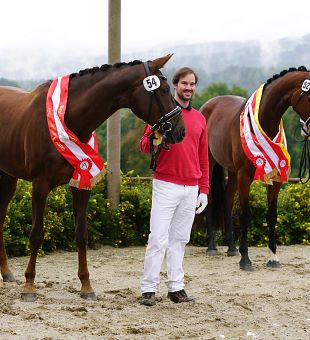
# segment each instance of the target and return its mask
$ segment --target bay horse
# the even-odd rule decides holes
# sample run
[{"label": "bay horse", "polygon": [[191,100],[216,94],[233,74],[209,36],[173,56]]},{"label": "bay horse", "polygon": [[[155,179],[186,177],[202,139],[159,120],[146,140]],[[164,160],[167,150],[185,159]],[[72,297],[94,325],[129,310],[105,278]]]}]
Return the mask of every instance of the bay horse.
[{"label": "bay horse", "polygon": [[[255,167],[247,157],[243,149],[240,134],[240,116],[246,105],[246,98],[228,95],[214,97],[201,106],[200,110],[206,118],[207,122],[209,142],[209,161],[211,192],[215,190],[213,203],[208,206],[207,215],[207,254],[213,255],[217,254],[213,233],[212,211],[222,209],[221,215],[224,223],[225,233],[225,241],[228,245],[228,256],[236,255],[238,251],[235,246],[232,222],[232,211],[235,193],[239,192],[240,210],[239,220],[240,224],[240,243],[239,250],[241,257],[239,264],[241,270],[253,271],[252,263],[248,254],[247,234],[250,221],[249,193],[251,184],[254,178]],[[300,117],[309,137],[310,105],[309,97],[310,87],[309,72],[304,66],[297,68],[291,68],[280,73],[267,80],[262,92],[261,101],[258,111],[258,120],[262,129],[272,141],[278,133],[281,118],[290,105]],[[268,185],[267,194],[268,209],[267,214],[267,223],[269,230],[269,242],[270,258],[266,266],[277,268],[281,266],[276,254],[276,247],[275,226],[277,219],[277,201],[281,183],[273,181],[273,185]],[[225,186],[223,169],[227,169],[228,175],[227,183]],[[221,207],[216,208],[212,205],[220,203]],[[219,196],[215,195],[218,191]]]},{"label": "bay horse", "polygon": [[[0,265],[3,282],[16,281],[9,267],[4,242],[3,228],[8,205],[15,191],[18,178],[32,182],[32,229],[30,233],[30,258],[25,273],[25,282],[21,295],[22,301],[35,301],[37,297],[35,283],[37,253],[44,239],[43,220],[47,196],[53,188],[68,183],[73,173],[73,168],[56,149],[51,139],[46,118],[46,100],[51,81],[48,81],[30,92],[11,87],[0,87]],[[119,108],[129,108],[138,117],[150,124],[152,128],[165,135],[168,143],[182,142],[185,134],[185,127],[180,108],[176,106],[167,81],[160,70],[173,55],[171,54],[147,62],[135,61],[86,69],[70,75],[69,93],[65,118],[66,125],[79,139],[82,143],[86,143],[94,131]],[[87,261],[87,239],[86,211],[91,191],[72,187],[73,207],[73,215],[75,226],[75,236],[78,252],[78,274],[81,284],[80,294],[82,298],[95,300],[96,296],[90,282]]]}]

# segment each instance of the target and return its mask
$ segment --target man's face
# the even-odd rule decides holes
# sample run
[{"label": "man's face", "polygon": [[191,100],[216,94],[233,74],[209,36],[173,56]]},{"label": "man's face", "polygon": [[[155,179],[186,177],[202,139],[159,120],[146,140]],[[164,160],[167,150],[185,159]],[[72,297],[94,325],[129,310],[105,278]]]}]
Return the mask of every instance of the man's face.
[{"label": "man's face", "polygon": [[188,74],[185,76],[180,78],[178,83],[175,86],[174,84],[177,97],[184,101],[189,101],[192,97],[194,94],[196,90],[195,78],[194,74]]}]

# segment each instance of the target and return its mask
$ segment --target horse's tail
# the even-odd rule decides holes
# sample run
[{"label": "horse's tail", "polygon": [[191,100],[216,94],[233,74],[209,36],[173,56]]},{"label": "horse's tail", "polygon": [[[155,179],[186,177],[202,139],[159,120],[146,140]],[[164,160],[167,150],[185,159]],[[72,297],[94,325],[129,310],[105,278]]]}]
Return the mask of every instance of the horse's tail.
[{"label": "horse's tail", "polygon": [[225,191],[226,183],[225,179],[224,168],[220,165],[217,162],[213,168],[211,184],[212,208],[212,223],[214,229],[219,229],[224,230],[224,209]]}]

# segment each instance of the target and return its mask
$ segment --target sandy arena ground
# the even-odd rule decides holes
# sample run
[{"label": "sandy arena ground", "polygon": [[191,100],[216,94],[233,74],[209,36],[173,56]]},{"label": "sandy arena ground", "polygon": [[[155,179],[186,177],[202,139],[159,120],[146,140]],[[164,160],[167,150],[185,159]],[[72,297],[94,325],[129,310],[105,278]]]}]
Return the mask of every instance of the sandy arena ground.
[{"label": "sandy arena ground", "polygon": [[64,252],[52,254],[38,259],[36,283],[39,296],[37,302],[21,302],[20,297],[28,257],[10,258],[11,267],[18,281],[17,283],[4,283],[0,280],[0,339],[175,339],[262,339],[267,340],[282,339],[310,339],[310,246],[300,246],[278,247],[278,256],[283,266],[279,269],[266,268],[267,252],[265,248],[250,248],[249,253],[255,268],[254,272],[244,272],[238,269],[239,257],[226,257],[224,247],[219,247],[221,254],[212,258],[205,256],[205,248],[187,246],[184,264],[188,294],[196,298],[196,303],[175,304],[166,298],[165,273],[163,268],[156,306],[146,307],[139,304],[140,297],[139,282],[141,278],[145,247],[135,247],[120,249],[106,247],[88,251],[89,267],[93,286],[98,296],[98,301],[85,301],[80,298],[78,293],[80,286],[77,276],[77,254]]}]

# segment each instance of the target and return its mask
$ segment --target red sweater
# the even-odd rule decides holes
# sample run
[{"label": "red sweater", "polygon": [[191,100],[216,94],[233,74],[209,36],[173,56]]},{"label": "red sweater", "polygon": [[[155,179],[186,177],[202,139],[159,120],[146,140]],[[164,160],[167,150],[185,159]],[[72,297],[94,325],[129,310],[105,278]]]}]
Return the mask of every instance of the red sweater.
[{"label": "red sweater", "polygon": [[[162,149],[158,158],[157,168],[154,173],[154,178],[172,183],[192,186],[199,185],[200,193],[209,193],[209,179],[208,156],[208,143],[206,121],[204,117],[200,112],[193,108],[189,110],[182,108],[182,113],[186,128],[186,134],[184,139],[181,143],[175,144],[170,144],[170,151]],[[146,125],[140,141],[140,150],[145,153],[150,153],[150,141],[149,137],[151,133],[150,127]]]}]

